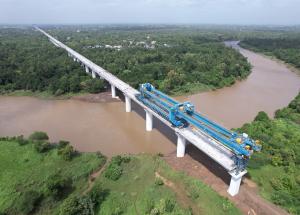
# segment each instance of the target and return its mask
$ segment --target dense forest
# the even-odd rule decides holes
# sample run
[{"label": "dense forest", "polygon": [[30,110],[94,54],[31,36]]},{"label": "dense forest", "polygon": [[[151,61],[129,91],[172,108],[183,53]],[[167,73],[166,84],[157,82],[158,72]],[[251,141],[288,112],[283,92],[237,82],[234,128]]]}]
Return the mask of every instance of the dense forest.
[{"label": "dense forest", "polygon": [[262,52],[268,55],[274,56],[279,59],[291,64],[298,68],[300,68],[300,41],[299,37],[297,38],[287,37],[285,38],[249,38],[245,39],[240,43],[243,47],[254,50],[255,51]]},{"label": "dense forest", "polygon": [[97,214],[102,215],[141,214],[158,215],[163,214],[167,215],[176,214],[185,215],[200,214],[242,214],[228,199],[220,196],[209,187],[201,182],[186,175],[172,170],[159,155],[147,155],[115,156],[108,161],[100,152],[90,153],[78,153],[67,141],[60,141],[56,143],[50,143],[48,135],[43,132],[35,132],[27,138],[21,137],[6,137],[0,138],[0,215],[7,215],[93,215]]},{"label": "dense forest", "polygon": [[206,32],[202,33],[192,29],[180,29],[174,28],[168,29],[149,29],[137,30],[133,29],[109,30],[97,28],[93,30],[87,29],[80,29],[49,29],[51,33],[57,36],[60,40],[91,59],[96,63],[119,77],[133,86],[137,88],[140,83],[149,82],[156,86],[159,89],[170,94],[198,91],[202,89],[219,88],[233,84],[236,79],[244,79],[250,72],[250,65],[244,57],[236,51],[226,47],[222,43],[222,37],[215,33]]},{"label": "dense forest", "polygon": [[[222,44],[222,37],[218,34],[208,32],[204,33],[183,29],[172,29],[171,33],[166,29],[155,28],[145,29],[120,29],[84,28],[80,30],[80,25],[77,30],[71,30],[67,28],[55,29],[46,29],[60,40],[84,55],[130,84],[134,87],[138,87],[139,83],[150,82],[165,92],[174,94],[192,92],[223,87],[233,84],[236,80],[245,78],[250,72],[251,66],[244,57],[234,50],[226,47]],[[12,29],[2,28],[0,32],[1,37],[0,50],[0,90],[4,92],[18,90],[47,91],[55,95],[59,95],[70,92],[77,92],[81,91],[96,92],[103,90],[104,84],[101,80],[93,81],[84,73],[80,66],[69,59],[64,51],[55,47],[41,34],[30,29]]]},{"label": "dense forest", "polygon": [[94,93],[99,92],[104,89],[104,84],[102,80],[94,80],[84,72],[80,65],[73,62],[62,49],[59,49],[55,47],[45,38],[31,29],[0,29],[0,92],[4,93],[17,90],[46,91],[54,95],[59,95],[70,92],[75,92],[84,91]]},{"label": "dense forest", "polygon": [[290,103],[288,107],[276,111],[275,115],[275,119],[270,119],[265,112],[260,112],[252,123],[245,124],[240,130],[247,133],[252,137],[262,141],[263,149],[261,153],[257,153],[250,159],[249,168],[250,177],[260,186],[262,195],[276,204],[280,205],[288,210],[291,214],[300,214],[300,132],[300,92],[299,95]]}]

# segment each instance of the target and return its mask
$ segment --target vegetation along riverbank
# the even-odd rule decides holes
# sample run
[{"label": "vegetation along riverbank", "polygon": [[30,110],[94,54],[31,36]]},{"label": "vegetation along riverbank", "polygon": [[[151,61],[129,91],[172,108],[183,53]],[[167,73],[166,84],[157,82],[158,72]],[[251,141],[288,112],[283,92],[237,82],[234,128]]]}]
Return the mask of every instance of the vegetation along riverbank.
[{"label": "vegetation along riverbank", "polygon": [[0,163],[2,171],[0,175],[0,214],[14,215],[21,214],[57,214],[61,215],[90,214],[201,214],[240,214],[239,210],[228,200],[220,196],[210,188],[199,181],[188,176],[183,173],[172,170],[159,155],[149,155],[115,156],[104,166],[106,159],[101,153],[78,153],[65,140],[55,144],[48,142],[48,135],[42,132],[36,132],[27,139],[21,136],[12,138],[4,137],[0,139]]}]

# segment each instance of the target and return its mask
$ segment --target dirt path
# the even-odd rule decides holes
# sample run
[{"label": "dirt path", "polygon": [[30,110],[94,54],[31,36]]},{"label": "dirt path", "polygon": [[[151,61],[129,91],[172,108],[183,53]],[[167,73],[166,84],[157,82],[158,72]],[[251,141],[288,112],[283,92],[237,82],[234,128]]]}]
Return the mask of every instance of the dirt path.
[{"label": "dirt path", "polygon": [[99,169],[93,172],[89,177],[88,182],[88,186],[86,190],[84,190],[82,194],[84,195],[88,193],[92,189],[95,182],[95,179],[99,177],[105,169],[110,162],[110,159],[106,160],[106,163]]},{"label": "dirt path", "polygon": [[174,184],[171,180],[167,179],[161,175],[160,174],[159,172],[155,172],[155,176],[163,181],[166,186],[170,188],[173,192],[175,192],[178,202],[185,208],[191,208],[193,212],[194,215],[198,215],[201,214],[201,209],[194,204],[193,204],[191,199],[188,197],[184,187],[179,184]]},{"label": "dirt path", "polygon": [[[239,194],[234,197],[232,197],[227,193],[228,185],[230,181],[229,175],[220,167],[211,167],[204,164],[210,162],[206,161],[200,162],[194,159],[191,155],[187,155],[182,158],[177,158],[175,152],[171,153],[171,154],[164,156],[164,158],[168,164],[172,166],[175,170],[180,171],[184,171],[189,175],[193,177],[198,178],[217,192],[221,195],[229,199],[240,209],[243,214],[248,215],[287,215],[288,213],[284,210],[262,198],[259,194],[255,183],[245,177],[241,186]],[[204,160],[208,159],[204,157]]]}]

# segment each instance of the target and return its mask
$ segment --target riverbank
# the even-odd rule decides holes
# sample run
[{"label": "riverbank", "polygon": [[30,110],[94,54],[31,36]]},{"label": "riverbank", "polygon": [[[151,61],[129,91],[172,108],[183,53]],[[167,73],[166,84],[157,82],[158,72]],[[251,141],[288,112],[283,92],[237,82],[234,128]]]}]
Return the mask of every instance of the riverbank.
[{"label": "riverbank", "polygon": [[56,96],[47,91],[35,91],[37,92],[23,90],[19,90],[17,91],[9,92],[0,94],[1,96],[22,97],[31,97],[46,100],[66,100],[70,99],[87,102],[95,103],[108,102],[113,102],[117,100],[112,98],[111,97],[111,93],[109,92],[105,92],[97,93],[93,94],[85,92],[71,93],[64,94],[59,96]]},{"label": "riverbank", "polygon": [[[228,199],[220,196],[208,186],[199,181],[180,172],[175,171],[158,155],[150,155],[144,154],[113,157],[105,166],[105,157],[99,153],[83,153],[77,154],[70,160],[65,160],[61,152],[69,145],[61,144],[54,147],[48,147],[46,151],[39,151],[39,140],[14,138],[1,138],[0,143],[0,158],[5,174],[0,175],[0,213],[11,214],[34,214],[38,215],[57,214],[61,215],[74,214],[82,214],[84,209],[86,215],[97,214],[155,214],[160,213],[188,215],[192,213],[196,215],[201,214],[242,214]],[[101,173],[94,176],[97,171]],[[88,180],[92,177],[92,181]]]},{"label": "riverbank", "polygon": [[280,59],[273,55],[269,52],[264,52],[254,47],[240,43],[240,47],[247,49],[256,53],[259,55],[260,55],[269,59],[277,62],[284,65],[292,71],[299,75],[300,75],[300,68],[295,67],[295,66]]}]

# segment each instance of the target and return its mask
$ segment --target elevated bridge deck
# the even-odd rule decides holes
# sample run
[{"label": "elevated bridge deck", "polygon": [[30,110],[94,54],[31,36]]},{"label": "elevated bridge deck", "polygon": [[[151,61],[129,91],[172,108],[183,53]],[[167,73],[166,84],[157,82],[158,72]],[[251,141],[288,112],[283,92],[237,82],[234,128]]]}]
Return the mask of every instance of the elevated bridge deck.
[{"label": "elevated bridge deck", "polygon": [[231,176],[231,182],[228,191],[230,195],[237,195],[242,177],[246,172],[246,170],[239,172],[234,171],[237,167],[233,158],[233,152],[228,149],[205,133],[198,130],[196,131],[188,127],[186,128],[177,128],[172,126],[170,122],[165,119],[137,99],[137,96],[140,92],[118,78],[112,74],[77,52],[56,39],[42,29],[34,27],[39,31],[45,35],[54,45],[67,51],[68,55],[86,67],[86,72],[91,72],[94,78],[98,76],[110,83],[112,90],[112,96],[115,97],[116,95],[115,87],[124,94],[126,105],[126,112],[131,112],[131,101],[133,101],[146,110],[146,130],[151,131],[153,126],[153,115],[175,132],[178,137],[177,146],[177,157],[183,157],[185,152],[186,140],[201,150],[219,164],[226,169]]}]

